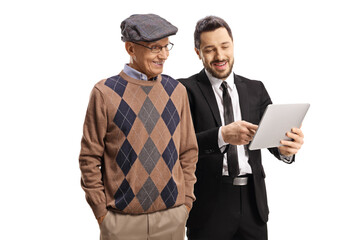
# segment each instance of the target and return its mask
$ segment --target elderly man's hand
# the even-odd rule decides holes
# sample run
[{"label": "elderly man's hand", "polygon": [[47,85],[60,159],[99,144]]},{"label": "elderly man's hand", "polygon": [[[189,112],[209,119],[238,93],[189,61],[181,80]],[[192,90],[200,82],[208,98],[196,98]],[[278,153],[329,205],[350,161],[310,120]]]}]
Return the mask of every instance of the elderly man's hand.
[{"label": "elderly man's hand", "polygon": [[286,136],[294,140],[292,141],[281,140],[280,143],[284,146],[280,146],[279,149],[280,153],[285,156],[291,156],[296,154],[300,149],[304,142],[304,135],[300,128],[293,128],[291,131],[286,133]]}]

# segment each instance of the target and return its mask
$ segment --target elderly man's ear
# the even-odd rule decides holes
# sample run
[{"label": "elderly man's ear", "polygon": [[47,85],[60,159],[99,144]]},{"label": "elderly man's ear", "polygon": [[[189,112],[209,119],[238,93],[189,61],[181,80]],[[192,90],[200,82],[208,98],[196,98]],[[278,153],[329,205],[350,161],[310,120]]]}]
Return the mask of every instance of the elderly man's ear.
[{"label": "elderly man's ear", "polygon": [[134,44],[131,42],[125,42],[125,48],[128,53],[131,57],[134,56],[135,52]]}]

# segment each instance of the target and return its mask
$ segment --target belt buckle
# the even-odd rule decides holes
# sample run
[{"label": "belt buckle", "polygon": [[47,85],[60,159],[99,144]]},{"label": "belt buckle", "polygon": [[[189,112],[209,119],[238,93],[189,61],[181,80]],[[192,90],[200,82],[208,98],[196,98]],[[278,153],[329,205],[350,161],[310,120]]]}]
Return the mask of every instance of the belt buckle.
[{"label": "belt buckle", "polygon": [[236,177],[238,178],[234,178],[233,183],[233,185],[239,186],[243,186],[247,185],[248,181],[248,177]]}]

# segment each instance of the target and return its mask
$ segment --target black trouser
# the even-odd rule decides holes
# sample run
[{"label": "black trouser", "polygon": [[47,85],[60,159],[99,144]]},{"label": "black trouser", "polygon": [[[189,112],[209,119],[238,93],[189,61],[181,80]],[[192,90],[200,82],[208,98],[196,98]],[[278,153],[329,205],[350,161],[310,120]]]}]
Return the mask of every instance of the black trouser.
[{"label": "black trouser", "polygon": [[215,209],[209,210],[213,212],[209,219],[204,219],[204,225],[200,228],[187,228],[187,236],[189,240],[267,240],[267,224],[260,220],[255,200],[254,185],[252,175],[250,175],[248,184],[244,186],[235,186],[228,183],[222,183],[222,188],[219,195],[212,197],[217,198],[217,203]]}]

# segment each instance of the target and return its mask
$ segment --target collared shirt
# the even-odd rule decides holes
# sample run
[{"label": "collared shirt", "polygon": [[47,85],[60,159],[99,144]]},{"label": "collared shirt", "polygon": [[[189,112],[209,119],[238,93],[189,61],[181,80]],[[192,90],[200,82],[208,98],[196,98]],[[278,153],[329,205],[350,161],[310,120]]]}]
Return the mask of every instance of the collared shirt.
[{"label": "collared shirt", "polygon": [[[131,77],[135,79],[140,80],[149,81],[148,77],[144,74],[131,67],[127,64],[125,64],[124,69],[123,68],[124,73]],[[158,78],[156,77],[153,78],[149,80],[154,80],[155,80]]]},{"label": "collared shirt", "polygon": [[[234,75],[232,72],[226,80],[228,87],[228,91],[230,95],[232,103],[234,114],[234,121],[242,120],[239,99],[239,95],[236,87],[234,81]],[[223,91],[222,90],[221,84],[223,80],[214,77],[205,69],[206,74],[209,79],[213,89],[219,110],[222,125],[225,125],[224,116],[224,110],[222,98]],[[251,167],[248,162],[249,158],[248,153],[244,146],[245,145],[237,145],[238,161],[239,161],[240,175],[249,174],[253,173]],[[221,126],[218,133],[218,142],[220,150],[225,150],[227,143],[225,143],[222,137],[221,130]],[[223,165],[223,175],[229,175],[228,171],[227,160],[227,154],[224,154]]]}]

